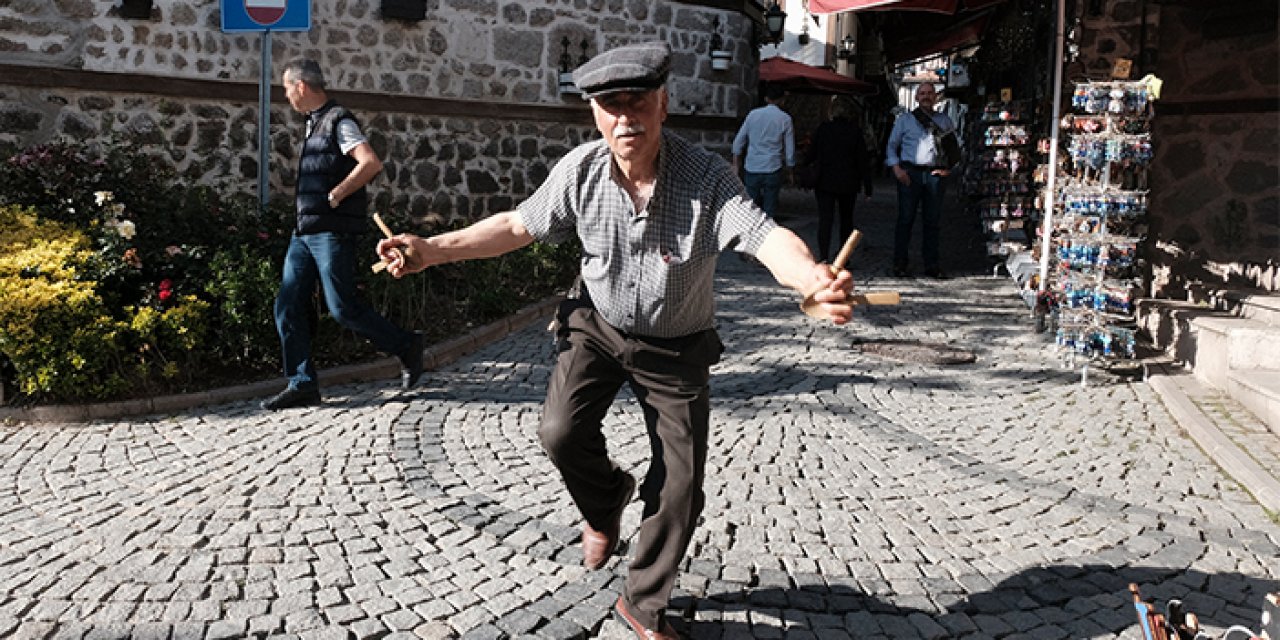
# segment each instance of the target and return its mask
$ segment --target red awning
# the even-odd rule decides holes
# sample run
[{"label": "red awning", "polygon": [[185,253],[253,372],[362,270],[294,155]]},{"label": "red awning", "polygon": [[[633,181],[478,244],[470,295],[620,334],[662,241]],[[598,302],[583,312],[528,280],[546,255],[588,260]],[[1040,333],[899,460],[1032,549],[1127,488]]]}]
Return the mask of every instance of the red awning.
[{"label": "red awning", "polygon": [[876,87],[870,83],[836,73],[824,68],[809,65],[778,56],[761,61],[759,68],[759,79],[763,82],[779,84],[789,91],[801,93],[853,94],[870,95],[877,92]]},{"label": "red awning", "polygon": [[960,11],[975,11],[1005,0],[809,0],[808,7],[811,14],[824,14],[855,11],[924,11],[937,13],[954,14]]},{"label": "red awning", "polygon": [[809,0],[808,7],[811,14],[825,14],[851,11],[874,10],[907,10],[926,11],[951,14],[956,12],[960,0]]},{"label": "red awning", "polygon": [[895,63],[918,59],[935,53],[946,52],[979,43],[991,18],[991,12],[986,12],[960,21],[949,27],[926,36],[912,37],[891,40],[892,45],[886,47],[885,56],[890,63]]}]

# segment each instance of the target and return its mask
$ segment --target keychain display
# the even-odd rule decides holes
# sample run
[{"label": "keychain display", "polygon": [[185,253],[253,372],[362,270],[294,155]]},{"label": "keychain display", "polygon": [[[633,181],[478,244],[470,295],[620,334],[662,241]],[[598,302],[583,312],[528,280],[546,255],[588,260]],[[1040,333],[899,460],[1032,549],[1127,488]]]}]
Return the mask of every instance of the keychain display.
[{"label": "keychain display", "polygon": [[984,152],[979,158],[979,167],[984,172],[1006,172],[1010,174],[1015,174],[1028,166],[1028,159],[1024,153],[1017,149],[995,149]]},{"label": "keychain display", "polygon": [[1024,121],[1029,119],[1030,115],[1027,111],[1030,105],[1025,102],[1012,102],[1008,103],[990,103],[984,107],[981,119],[986,123],[1017,121]]},{"label": "keychain display", "polygon": [[1031,200],[1024,198],[1014,198],[1000,201],[988,201],[983,203],[979,209],[980,214],[983,219],[995,219],[1022,218],[1028,215],[1031,208]]},{"label": "keychain display", "polygon": [[1085,357],[1124,358],[1134,358],[1136,350],[1136,334],[1135,330],[1112,327],[1099,327],[1082,323],[1072,325],[1060,324],[1055,334],[1055,342],[1059,348]]},{"label": "keychain display", "polygon": [[1094,133],[1111,134],[1127,134],[1132,135],[1149,133],[1150,120],[1142,115],[1076,114],[1068,114],[1062,118],[1060,126],[1063,131],[1071,135]]},{"label": "keychain display", "polygon": [[1072,97],[1072,108],[1077,111],[1092,114],[1141,114],[1146,112],[1150,101],[1149,89],[1145,83],[1129,82],[1096,82],[1077,84]]},{"label": "keychain display", "polygon": [[1063,193],[1061,203],[1065,215],[1082,216],[1130,217],[1146,215],[1147,211],[1147,193],[1143,192],[1105,189],[1107,190],[1089,190]]},{"label": "keychain display", "polygon": [[1033,243],[1031,229],[1038,228],[1034,220],[1038,215],[1037,188],[1032,176],[1037,161],[1033,150],[1036,143],[1031,122],[1035,105],[1029,100],[991,102],[983,106],[981,115],[973,124],[972,139],[981,143],[975,145],[964,183],[965,192],[971,197],[969,207],[979,215],[986,236],[987,255],[994,258],[1003,258],[1027,250]]},{"label": "keychain display", "polygon": [[1116,135],[1101,135],[1084,134],[1073,137],[1069,147],[1070,157],[1075,164],[1099,171],[1108,163],[1120,163],[1127,166],[1136,165],[1145,167],[1150,164],[1153,155],[1149,135],[1145,134],[1131,135],[1124,134]]},{"label": "keychain display", "polygon": [[1088,82],[1077,84],[1072,95],[1072,113],[1062,116],[1058,125],[1067,138],[1062,148],[1065,156],[1054,193],[1045,195],[1059,213],[1054,218],[1047,304],[1056,323],[1055,342],[1058,349],[1074,358],[1105,359],[1134,358],[1136,349],[1135,302],[1142,294],[1140,279],[1143,268],[1141,253],[1148,209],[1147,173],[1153,157],[1150,122],[1152,95],[1144,82]]},{"label": "keychain display", "polygon": [[1106,277],[1124,277],[1130,275],[1136,264],[1137,245],[1131,238],[1123,237],[1098,239],[1087,236],[1074,236],[1062,240],[1056,250],[1059,267],[1065,270],[1088,272],[1100,271]]},{"label": "keychain display", "polygon": [[989,126],[984,133],[984,145],[988,147],[997,147],[1020,146],[1028,144],[1030,139],[1027,129],[1024,125]]}]

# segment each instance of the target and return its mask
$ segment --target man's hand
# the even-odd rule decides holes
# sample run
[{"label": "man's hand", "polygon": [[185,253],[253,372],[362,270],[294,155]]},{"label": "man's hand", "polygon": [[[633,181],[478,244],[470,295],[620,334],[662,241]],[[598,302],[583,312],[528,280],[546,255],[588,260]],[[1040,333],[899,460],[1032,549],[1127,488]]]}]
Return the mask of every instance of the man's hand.
[{"label": "man's hand", "polygon": [[[387,271],[396,278],[421,271],[428,266],[426,259],[426,242],[421,237],[411,234],[400,234],[379,241],[377,247],[377,253],[387,265]],[[413,249],[407,252],[400,250],[407,248]]]},{"label": "man's hand", "polygon": [[931,174],[939,177],[946,177],[950,175],[950,169],[937,169],[930,172]]},{"label": "man's hand", "polygon": [[807,289],[814,301],[820,303],[822,309],[836,325],[843,325],[851,320],[854,306],[849,300],[854,288],[853,278],[850,272],[842,269],[838,274],[833,276],[831,265],[820,263],[814,265],[811,271],[810,284]]},{"label": "man's hand", "polygon": [[909,174],[899,165],[893,165],[892,170],[896,180],[904,186],[910,186],[911,182]]}]

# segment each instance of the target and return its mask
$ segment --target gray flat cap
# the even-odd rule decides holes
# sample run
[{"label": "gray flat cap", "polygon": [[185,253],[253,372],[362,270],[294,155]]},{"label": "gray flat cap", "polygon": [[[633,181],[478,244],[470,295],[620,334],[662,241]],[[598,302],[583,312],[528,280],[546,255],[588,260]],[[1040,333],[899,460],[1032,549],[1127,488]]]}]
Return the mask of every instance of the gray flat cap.
[{"label": "gray flat cap", "polygon": [[647,91],[664,86],[670,69],[670,48],[665,41],[652,41],[622,46],[600,53],[574,71],[574,82],[587,99],[611,93],[630,91]]}]

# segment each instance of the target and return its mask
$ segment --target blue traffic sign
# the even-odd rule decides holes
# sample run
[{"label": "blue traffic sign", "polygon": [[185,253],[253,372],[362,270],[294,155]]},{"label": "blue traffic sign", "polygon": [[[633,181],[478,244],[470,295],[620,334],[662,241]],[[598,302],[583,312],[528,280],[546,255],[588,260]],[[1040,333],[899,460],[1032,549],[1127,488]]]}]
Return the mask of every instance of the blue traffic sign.
[{"label": "blue traffic sign", "polygon": [[311,18],[310,0],[221,0],[221,12],[222,32],[297,31],[309,31]]}]

